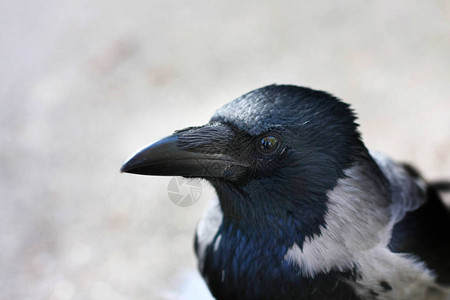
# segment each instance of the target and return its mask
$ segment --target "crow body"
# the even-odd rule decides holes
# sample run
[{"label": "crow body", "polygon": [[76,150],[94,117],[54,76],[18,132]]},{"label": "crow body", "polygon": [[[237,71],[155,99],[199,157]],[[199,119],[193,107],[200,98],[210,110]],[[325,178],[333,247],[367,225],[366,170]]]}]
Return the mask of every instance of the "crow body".
[{"label": "crow body", "polygon": [[124,164],[122,172],[151,175],[175,175],[204,178],[212,184],[217,194],[198,225],[195,240],[195,250],[199,263],[199,268],[212,294],[218,299],[446,299],[450,292],[450,215],[434,188],[426,183],[412,167],[395,163],[383,155],[368,151],[361,140],[354,113],[347,104],[325,92],[289,85],[271,85],[249,92],[219,109],[207,125],[184,129],[140,151]]}]

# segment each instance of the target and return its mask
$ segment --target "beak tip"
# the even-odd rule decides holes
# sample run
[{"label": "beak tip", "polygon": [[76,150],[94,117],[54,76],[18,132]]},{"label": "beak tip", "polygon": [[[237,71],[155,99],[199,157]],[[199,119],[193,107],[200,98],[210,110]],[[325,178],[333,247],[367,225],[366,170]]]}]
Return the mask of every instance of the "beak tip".
[{"label": "beak tip", "polygon": [[132,171],[135,167],[134,168],[133,164],[130,164],[131,159],[127,161],[121,166],[120,171],[120,173],[133,173]]}]

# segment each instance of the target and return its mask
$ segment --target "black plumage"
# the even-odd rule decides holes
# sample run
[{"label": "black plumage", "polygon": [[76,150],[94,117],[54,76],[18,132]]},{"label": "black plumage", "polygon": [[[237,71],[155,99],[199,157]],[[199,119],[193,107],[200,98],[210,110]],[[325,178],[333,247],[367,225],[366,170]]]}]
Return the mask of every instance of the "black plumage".
[{"label": "black plumage", "polygon": [[450,217],[433,187],[425,187],[421,178],[413,169],[396,164],[383,156],[370,153],[362,142],[355,122],[356,118],[349,106],[327,93],[306,88],[284,85],[271,85],[248,93],[219,109],[207,125],[183,129],[143,150],[130,159],[121,169],[125,172],[154,175],[176,175],[205,178],[214,186],[218,196],[199,224],[195,241],[200,270],[214,296],[220,299],[407,299],[427,297],[431,292],[445,294],[449,282]]}]

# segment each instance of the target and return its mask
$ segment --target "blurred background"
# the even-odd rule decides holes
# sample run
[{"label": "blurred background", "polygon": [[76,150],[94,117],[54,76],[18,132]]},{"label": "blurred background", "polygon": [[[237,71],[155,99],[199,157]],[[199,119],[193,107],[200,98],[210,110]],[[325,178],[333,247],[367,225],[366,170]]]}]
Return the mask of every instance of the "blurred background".
[{"label": "blurred background", "polygon": [[215,1],[131,0],[23,1],[3,0],[0,4],[0,196],[0,299],[208,299],[208,292],[197,274],[192,244],[195,225],[213,192],[206,182],[201,182],[202,194],[197,204],[181,208],[169,201],[168,188],[171,178],[138,176],[119,173],[120,166],[136,149],[181,128],[205,123],[218,107],[251,90],[271,83],[290,83],[328,91],[352,104],[358,114],[366,146],[417,166],[427,179],[450,178],[450,2],[445,0],[355,1]]}]

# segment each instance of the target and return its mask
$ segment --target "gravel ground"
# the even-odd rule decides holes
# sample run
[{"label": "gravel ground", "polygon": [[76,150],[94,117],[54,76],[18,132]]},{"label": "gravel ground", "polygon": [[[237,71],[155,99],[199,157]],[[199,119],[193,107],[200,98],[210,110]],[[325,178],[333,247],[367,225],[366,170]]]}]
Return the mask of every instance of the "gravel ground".
[{"label": "gravel ground", "polygon": [[106,1],[4,0],[0,3],[0,90],[2,105],[0,113],[0,195],[0,299],[208,299],[208,295],[196,272],[192,244],[195,225],[213,192],[206,182],[202,182],[202,195],[196,205],[184,208],[175,205],[167,198],[170,178],[136,176],[118,173],[121,164],[137,148],[181,128],[205,123],[217,108],[247,91],[272,83],[291,83],[326,90],[351,103],[360,117],[361,130],[367,145],[418,167],[428,179],[450,178],[450,3],[444,0],[426,1],[337,1],[228,1],[224,2],[155,0]]}]

